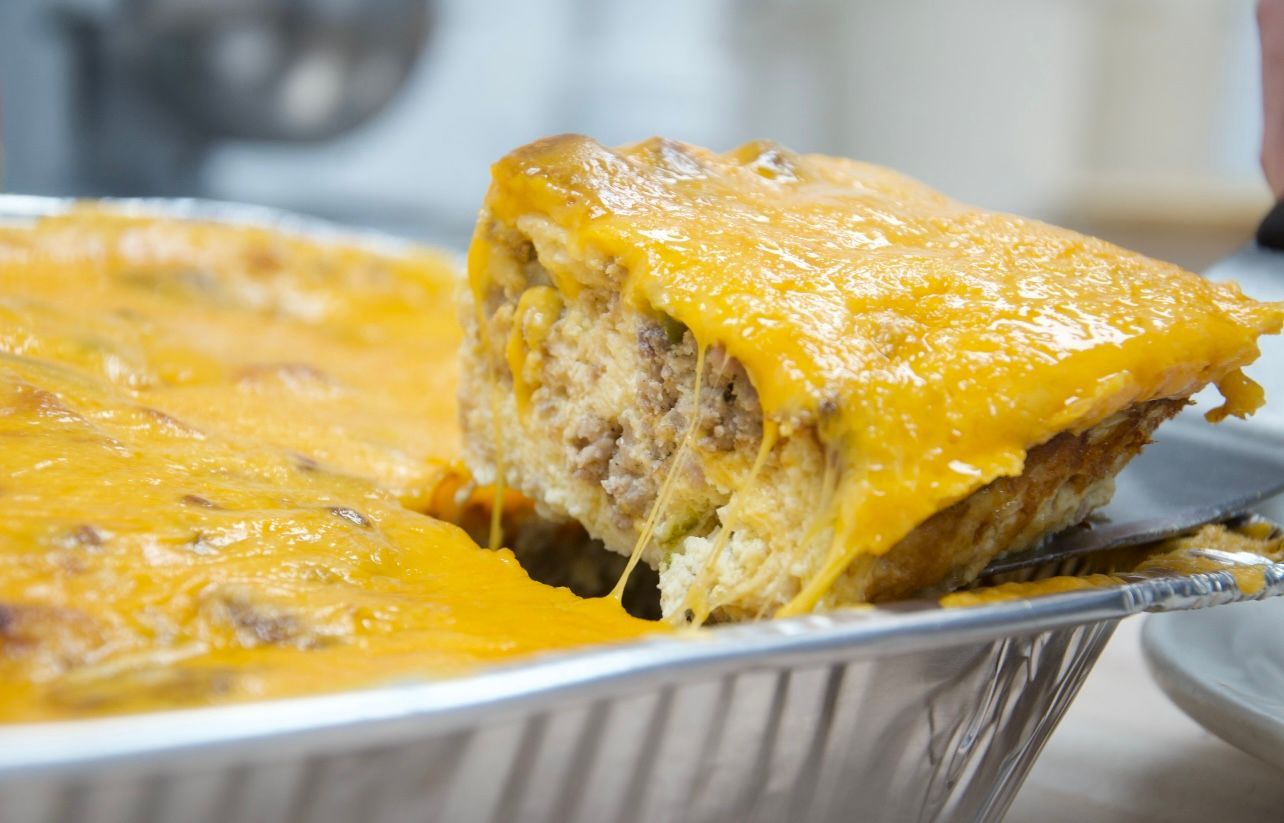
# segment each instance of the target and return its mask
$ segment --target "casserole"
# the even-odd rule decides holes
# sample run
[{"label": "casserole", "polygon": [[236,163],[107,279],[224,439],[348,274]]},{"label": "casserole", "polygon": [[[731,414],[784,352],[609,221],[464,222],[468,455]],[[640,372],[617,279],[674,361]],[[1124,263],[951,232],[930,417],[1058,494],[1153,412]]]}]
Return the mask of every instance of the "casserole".
[{"label": "casserole", "polygon": [[[543,658],[444,681],[398,683],[323,696],[117,717],[0,727],[0,819],[7,821],[303,821],[692,819],[703,820],[851,819],[922,820],[998,820],[1119,620],[1144,611],[1174,611],[1278,595],[1284,591],[1284,565],[1266,564],[1246,595],[1230,571],[1151,570],[1107,586],[955,610],[924,601],[749,625],[715,627],[694,636],[663,637]],[[353,236],[323,224],[262,210],[218,204],[150,201],[116,204],[126,212],[240,222],[387,249],[399,246],[386,238]],[[66,201],[3,197],[0,210],[8,223],[72,208]]]}]

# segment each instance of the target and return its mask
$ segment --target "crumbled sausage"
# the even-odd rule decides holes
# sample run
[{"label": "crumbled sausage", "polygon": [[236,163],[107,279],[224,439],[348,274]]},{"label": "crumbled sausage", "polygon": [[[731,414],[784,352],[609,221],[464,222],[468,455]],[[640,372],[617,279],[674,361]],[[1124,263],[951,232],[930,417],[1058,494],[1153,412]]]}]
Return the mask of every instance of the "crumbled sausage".
[{"label": "crumbled sausage", "polygon": [[623,429],[618,421],[610,421],[600,417],[590,417],[577,422],[568,430],[567,440],[571,453],[571,467],[573,475],[588,482],[599,483],[607,476],[609,464],[616,452]]},{"label": "crumbled sausage", "polygon": [[96,528],[88,524],[82,524],[74,529],[72,533],[72,539],[77,545],[85,547],[94,548],[101,547],[103,543],[103,536]]},{"label": "crumbled sausage", "polygon": [[636,519],[645,515],[658,492],[660,467],[636,442],[635,438],[627,433],[622,437],[621,446],[610,459],[607,476],[601,481],[602,487],[612,502],[617,522],[624,527]]},{"label": "crumbled sausage", "polygon": [[228,585],[210,589],[203,593],[201,608],[203,616],[212,623],[229,626],[233,630],[237,644],[247,648],[266,646],[288,646],[305,649],[314,648],[333,642],[336,627],[314,622],[309,616],[270,602],[249,587]]},{"label": "crumbled sausage", "polygon": [[[761,440],[762,419],[758,396],[743,366],[719,345],[707,350],[699,402],[700,429],[697,446],[708,451],[725,451],[751,449]],[[639,407],[649,415],[660,419],[656,434],[662,439],[668,433],[664,428],[689,425],[684,418],[670,414],[677,408],[679,399],[693,388],[694,343],[688,331],[676,335],[662,324],[646,324],[639,330],[638,345],[642,368],[637,391]]]},{"label": "crumbled sausage", "polygon": [[711,451],[746,451],[755,448],[762,436],[762,417],[758,396],[743,366],[720,347],[713,347],[706,356],[706,376],[701,389],[700,434],[699,447]]},{"label": "crumbled sausage", "polygon": [[222,507],[205,497],[197,494],[184,494],[179,501],[187,505],[214,510],[220,510]]}]

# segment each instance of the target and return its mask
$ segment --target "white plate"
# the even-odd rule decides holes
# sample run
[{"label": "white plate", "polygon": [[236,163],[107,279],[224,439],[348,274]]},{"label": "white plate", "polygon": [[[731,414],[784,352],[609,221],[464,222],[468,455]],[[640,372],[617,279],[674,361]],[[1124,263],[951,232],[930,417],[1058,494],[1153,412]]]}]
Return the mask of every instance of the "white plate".
[{"label": "white plate", "polygon": [[1186,713],[1220,738],[1284,770],[1284,600],[1239,604],[1234,607],[1157,615],[1148,618],[1143,630],[1143,648],[1151,671],[1165,693]]}]

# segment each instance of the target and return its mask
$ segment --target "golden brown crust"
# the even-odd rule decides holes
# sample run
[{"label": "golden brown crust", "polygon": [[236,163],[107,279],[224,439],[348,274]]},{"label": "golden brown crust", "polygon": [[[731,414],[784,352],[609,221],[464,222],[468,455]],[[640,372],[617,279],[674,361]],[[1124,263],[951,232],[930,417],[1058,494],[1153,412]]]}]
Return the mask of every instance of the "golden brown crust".
[{"label": "golden brown crust", "polygon": [[1109,499],[1113,476],[1147,444],[1154,429],[1185,406],[1185,399],[1166,399],[1140,404],[1080,434],[1064,433],[1029,451],[1023,474],[995,481],[925,521],[875,563],[866,586],[870,601],[889,601],[929,591],[943,593],[971,580],[994,558],[1029,547],[1043,535],[1072,525]]}]

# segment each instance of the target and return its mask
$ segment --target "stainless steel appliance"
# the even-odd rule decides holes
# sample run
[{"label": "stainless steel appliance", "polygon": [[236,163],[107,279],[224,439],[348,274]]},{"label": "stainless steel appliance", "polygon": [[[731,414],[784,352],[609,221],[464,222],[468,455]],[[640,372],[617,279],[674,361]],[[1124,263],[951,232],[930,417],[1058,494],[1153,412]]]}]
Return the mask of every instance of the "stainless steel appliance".
[{"label": "stainless steel appliance", "polygon": [[190,195],[204,191],[201,169],[211,147],[226,139],[309,143],[332,138],[362,123],[385,107],[405,82],[426,41],[432,22],[430,0],[6,0],[0,12],[0,57],[10,92],[4,101],[7,189],[71,194]]}]

